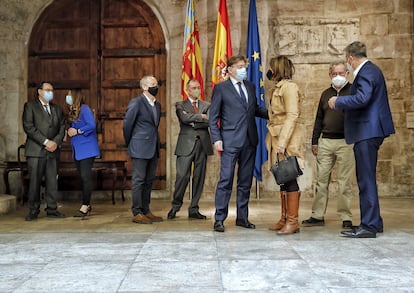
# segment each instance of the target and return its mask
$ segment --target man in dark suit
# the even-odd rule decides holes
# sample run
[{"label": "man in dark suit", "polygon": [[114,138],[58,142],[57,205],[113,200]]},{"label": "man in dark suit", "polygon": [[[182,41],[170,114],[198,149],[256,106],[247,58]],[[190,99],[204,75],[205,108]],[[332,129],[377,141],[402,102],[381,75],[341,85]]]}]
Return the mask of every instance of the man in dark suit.
[{"label": "man in dark suit", "polygon": [[152,188],[152,184],[155,178],[155,174],[160,151],[160,140],[158,130],[161,112],[161,105],[155,98],[158,92],[158,86],[157,79],[152,76],[144,76],[140,81],[140,86],[143,91],[141,95],[131,100],[127,108],[123,125],[123,133],[126,144],[128,147],[128,152],[132,159],[132,203],[133,223],[150,224],[163,221],[162,217],[155,216],[150,210],[150,200]]},{"label": "man in dark suit", "polygon": [[37,90],[39,98],[25,103],[22,117],[23,127],[27,137],[25,145],[25,152],[30,180],[28,194],[28,201],[29,213],[25,218],[26,221],[37,220],[40,209],[40,187],[43,177],[46,185],[46,191],[45,198],[47,206],[45,209],[47,217],[58,218],[63,218],[65,215],[58,211],[56,198],[57,192],[57,165],[60,154],[60,146],[63,140],[65,132],[65,121],[63,111],[61,107],[52,103],[53,95],[53,85],[49,82],[42,82]]},{"label": "man in dark suit", "polygon": [[196,80],[188,80],[186,87],[188,99],[176,103],[176,114],[180,123],[180,132],[178,138],[175,153],[176,157],[176,174],[175,189],[172,203],[172,207],[168,214],[168,219],[175,218],[183,203],[184,194],[188,184],[193,162],[194,164],[192,186],[191,193],[192,197],[188,212],[189,218],[200,219],[206,219],[206,216],[200,213],[198,204],[203,190],[206,172],[207,156],[213,155],[212,143],[208,129],[209,124],[208,117],[209,103],[198,99],[200,95],[201,91],[200,83]]},{"label": "man in dark suit", "polygon": [[245,80],[247,76],[246,69],[246,57],[240,55],[229,58],[227,70],[230,78],[216,85],[213,90],[209,121],[211,134],[216,150],[221,152],[221,156],[220,177],[217,185],[215,197],[215,205],[216,209],[215,216],[214,230],[218,232],[225,232],[224,221],[228,215],[228,206],[231,195],[236,162],[238,164],[237,185],[237,193],[236,197],[237,209],[236,225],[246,228],[255,229],[255,225],[248,220],[248,206],[252,182],[258,136],[255,120],[255,116],[264,118],[268,118],[268,114],[266,108],[260,108],[257,104],[254,84]]},{"label": "man in dark suit", "polygon": [[353,68],[355,78],[350,91],[350,95],[331,98],[328,103],[332,109],[344,109],[344,129],[346,142],[350,144],[354,143],[354,151],[356,166],[356,172],[359,191],[361,222],[359,226],[350,231],[341,231],[345,237],[356,238],[375,238],[377,233],[383,232],[383,221],[380,214],[380,210],[376,178],[376,171],[379,149],[385,137],[395,133],[384,76],[379,68],[367,59],[367,52],[365,44],[357,41],[352,43],[345,48],[345,56],[349,67]]}]

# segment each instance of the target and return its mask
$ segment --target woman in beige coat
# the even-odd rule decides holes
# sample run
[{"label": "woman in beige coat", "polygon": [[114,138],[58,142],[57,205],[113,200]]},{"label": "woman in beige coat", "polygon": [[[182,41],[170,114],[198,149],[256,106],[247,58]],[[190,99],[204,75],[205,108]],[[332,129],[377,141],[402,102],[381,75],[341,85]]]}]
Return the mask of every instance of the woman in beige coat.
[{"label": "woman in beige coat", "polygon": [[[274,82],[269,95],[268,104],[269,119],[267,124],[268,132],[266,139],[266,144],[269,154],[269,164],[273,164],[276,160],[277,153],[282,155],[286,153],[290,156],[296,156],[302,169],[304,165],[302,150],[304,131],[303,123],[300,117],[302,96],[296,83],[291,80],[294,73],[294,66],[291,60],[284,56],[279,56],[271,59],[269,65],[270,68],[267,74],[268,79]],[[299,208],[300,189],[296,179],[280,186],[281,206],[281,216],[280,220],[268,229],[278,231],[278,235],[291,234],[299,232],[298,212]]]}]

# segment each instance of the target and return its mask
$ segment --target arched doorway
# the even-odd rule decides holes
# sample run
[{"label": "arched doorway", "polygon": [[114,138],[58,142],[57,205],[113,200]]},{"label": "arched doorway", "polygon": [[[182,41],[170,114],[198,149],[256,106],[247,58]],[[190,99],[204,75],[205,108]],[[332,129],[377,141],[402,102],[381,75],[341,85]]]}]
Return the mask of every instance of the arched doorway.
[{"label": "arched doorway", "polygon": [[[103,160],[127,160],[128,175],[130,175],[131,166],[122,134],[122,123],[128,102],[134,97],[140,94],[139,80],[143,75],[152,74],[159,80],[160,88],[157,98],[162,105],[163,112],[159,129],[161,138],[162,148],[154,189],[165,189],[166,182],[166,53],[164,35],[156,16],[144,2],[139,0],[58,0],[47,7],[34,25],[29,42],[29,56],[28,91],[30,99],[35,96],[37,84],[42,81],[51,81],[56,89],[54,102],[59,104],[66,110],[64,98],[69,88],[81,88],[85,95],[87,104],[94,110],[98,124],[99,139]],[[67,142],[63,147],[62,160],[70,160],[71,156],[70,146]]]}]

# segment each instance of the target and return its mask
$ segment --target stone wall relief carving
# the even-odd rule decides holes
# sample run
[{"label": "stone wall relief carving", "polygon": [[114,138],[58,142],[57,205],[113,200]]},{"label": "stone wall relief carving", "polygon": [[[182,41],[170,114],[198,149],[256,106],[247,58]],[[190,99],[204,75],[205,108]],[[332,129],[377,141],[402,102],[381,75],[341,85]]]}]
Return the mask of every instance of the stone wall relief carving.
[{"label": "stone wall relief carving", "polygon": [[295,19],[281,18],[276,20],[272,23],[272,27],[270,31],[274,33],[270,36],[272,46],[269,47],[269,56],[280,55],[294,56],[296,62],[304,62],[309,63],[318,62],[329,62],[335,56],[342,56],[344,48],[350,43],[358,39],[359,33],[359,19],[338,20],[334,19]]}]

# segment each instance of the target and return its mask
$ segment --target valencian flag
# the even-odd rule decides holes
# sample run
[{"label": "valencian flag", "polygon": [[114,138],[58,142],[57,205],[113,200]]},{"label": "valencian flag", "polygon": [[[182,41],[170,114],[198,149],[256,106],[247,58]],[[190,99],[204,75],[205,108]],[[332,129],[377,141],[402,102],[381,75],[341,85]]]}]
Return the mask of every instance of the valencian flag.
[{"label": "valencian flag", "polygon": [[216,34],[214,54],[213,60],[212,73],[212,86],[226,79],[227,74],[226,72],[227,62],[228,58],[232,56],[232,50],[230,30],[229,20],[228,18],[226,0],[219,0],[218,14],[217,21]]},{"label": "valencian flag", "polygon": [[184,29],[184,36],[183,53],[182,68],[181,95],[183,99],[187,99],[187,93],[185,92],[185,88],[188,80],[195,79],[199,81],[201,88],[201,99],[204,100],[204,86],[202,64],[201,53],[200,48],[199,33],[197,21],[195,15],[195,8],[193,0],[188,0],[187,5],[185,26]]},{"label": "valencian flag", "polygon": [[[247,70],[247,79],[255,84],[257,104],[261,107],[266,107],[264,92],[263,69],[261,59],[260,40],[258,28],[256,8],[256,0],[250,0],[248,27],[247,47],[247,51],[246,55],[249,63]],[[265,144],[265,139],[267,131],[266,124],[266,120],[260,118],[256,118],[256,123],[259,140],[257,148],[254,172],[254,176],[260,181],[262,180],[262,164],[267,161],[268,157],[267,150]]]}]

